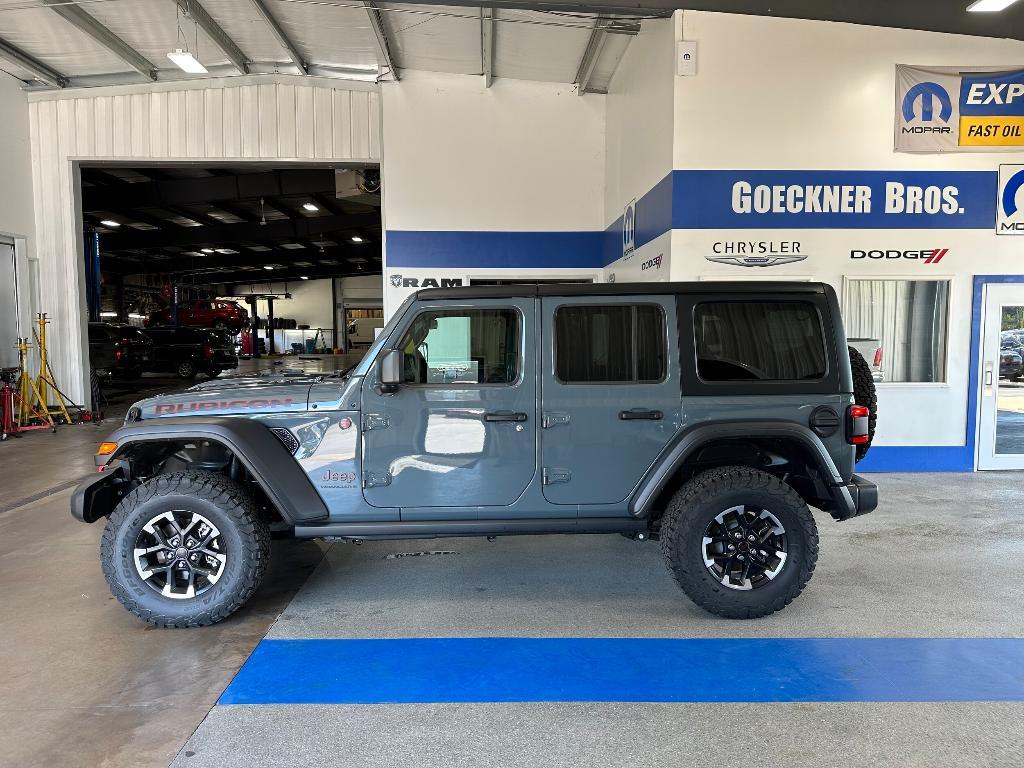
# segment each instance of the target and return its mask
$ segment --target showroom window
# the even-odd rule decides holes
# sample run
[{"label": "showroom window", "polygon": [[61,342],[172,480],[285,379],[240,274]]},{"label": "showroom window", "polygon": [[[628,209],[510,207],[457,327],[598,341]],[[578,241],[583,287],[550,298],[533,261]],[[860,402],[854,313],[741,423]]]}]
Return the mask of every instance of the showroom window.
[{"label": "showroom window", "polygon": [[871,367],[876,381],[896,383],[939,383],[945,381],[949,290],[949,280],[848,279],[844,285],[843,319],[850,345],[860,351]]},{"label": "showroom window", "polygon": [[738,301],[734,302],[710,302],[697,305],[694,311],[695,337],[698,377],[705,382],[767,381],[815,381],[824,378],[827,372],[826,355],[820,316],[814,305],[803,302]]},{"label": "showroom window", "polygon": [[577,305],[560,307],[555,314],[555,363],[557,379],[566,384],[658,382],[665,376],[666,345],[664,313],[659,305],[643,304],[639,305]]},{"label": "showroom window", "polygon": [[512,384],[517,380],[519,365],[519,314],[512,308],[495,309],[430,311],[420,314],[414,319],[399,348],[404,351],[404,381],[408,384]]}]

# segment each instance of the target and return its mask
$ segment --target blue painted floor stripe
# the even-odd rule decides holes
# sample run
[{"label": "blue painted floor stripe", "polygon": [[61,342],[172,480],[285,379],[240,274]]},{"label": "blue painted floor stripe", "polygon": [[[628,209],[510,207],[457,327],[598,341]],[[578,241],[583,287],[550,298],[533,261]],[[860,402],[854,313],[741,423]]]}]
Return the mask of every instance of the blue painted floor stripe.
[{"label": "blue painted floor stripe", "polygon": [[223,694],[219,704],[331,704],[578,701],[601,702],[851,702],[1024,701],[1024,639],[801,638],[796,639],[473,638],[429,639],[263,640]]}]

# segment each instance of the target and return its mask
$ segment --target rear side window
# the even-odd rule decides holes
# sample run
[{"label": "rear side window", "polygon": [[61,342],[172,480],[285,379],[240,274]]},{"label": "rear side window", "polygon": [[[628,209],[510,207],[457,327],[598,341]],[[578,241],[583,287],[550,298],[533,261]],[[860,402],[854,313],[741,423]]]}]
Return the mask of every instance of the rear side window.
[{"label": "rear side window", "polygon": [[666,341],[664,313],[659,305],[642,304],[638,305],[572,305],[558,308],[555,314],[555,366],[557,379],[566,384],[658,382],[664,378],[666,363]]},{"label": "rear side window", "polygon": [[698,378],[706,382],[768,381],[816,381],[824,378],[827,372],[825,347],[820,316],[815,306],[805,302],[779,302],[738,301],[701,303],[695,307],[694,322]]}]

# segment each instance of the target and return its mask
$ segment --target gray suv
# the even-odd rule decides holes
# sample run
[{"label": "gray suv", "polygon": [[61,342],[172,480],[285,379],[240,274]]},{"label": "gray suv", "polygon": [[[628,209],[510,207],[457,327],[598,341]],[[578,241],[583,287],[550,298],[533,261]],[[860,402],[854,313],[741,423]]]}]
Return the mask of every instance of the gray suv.
[{"label": "gray suv", "polygon": [[673,576],[693,602],[730,619],[758,617],[780,610],[800,593],[812,575],[819,551],[811,505],[842,521],[876,508],[877,487],[853,472],[871,442],[876,412],[871,368],[847,343],[834,290],[828,284],[740,282],[486,286],[418,291],[401,306],[358,366],[338,375],[248,377],[205,382],[186,391],[139,401],[97,453],[98,474],[80,485],[72,496],[72,515],[85,523],[107,518],[101,549],[102,566],[114,595],[138,617],[164,627],[207,625],[228,616],[251,597],[267,567],[271,535],[350,540],[560,533],[612,533],[659,542]]}]

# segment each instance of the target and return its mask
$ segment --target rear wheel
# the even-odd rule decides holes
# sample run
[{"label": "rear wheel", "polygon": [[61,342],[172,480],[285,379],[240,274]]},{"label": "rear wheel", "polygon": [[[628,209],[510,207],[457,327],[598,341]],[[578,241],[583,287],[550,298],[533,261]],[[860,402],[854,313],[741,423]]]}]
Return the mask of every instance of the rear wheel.
[{"label": "rear wheel", "polygon": [[154,477],[124,498],[111,515],[105,527],[101,549],[102,569],[114,596],[130,611],[145,621],[163,627],[189,627],[210,625],[225,618],[246,602],[262,580],[269,559],[270,537],[268,528],[248,493],[235,483],[219,475],[201,472],[181,472]]},{"label": "rear wheel", "polygon": [[853,376],[854,398],[857,405],[865,406],[869,409],[868,424],[869,438],[867,444],[860,444],[856,446],[856,462],[862,461],[869,449],[874,437],[877,418],[877,398],[875,384],[870,367],[860,352],[853,347],[849,347],[850,364]]},{"label": "rear wheel", "polygon": [[186,379],[192,379],[196,377],[198,371],[194,363],[190,359],[179,363],[176,369],[176,373],[179,378]]},{"label": "rear wheel", "polygon": [[687,596],[703,609],[726,618],[756,618],[779,611],[799,595],[813,574],[818,552],[817,528],[810,510],[794,490],[774,476],[748,467],[725,467],[702,472],[683,486],[671,499],[662,521],[660,542],[670,570]]}]

